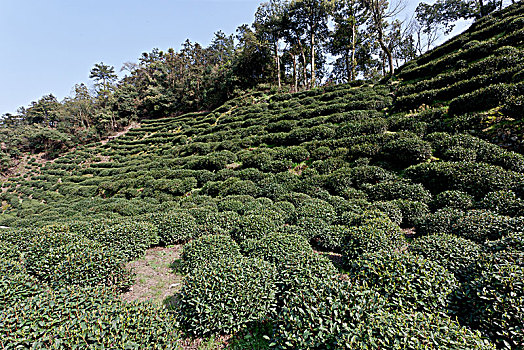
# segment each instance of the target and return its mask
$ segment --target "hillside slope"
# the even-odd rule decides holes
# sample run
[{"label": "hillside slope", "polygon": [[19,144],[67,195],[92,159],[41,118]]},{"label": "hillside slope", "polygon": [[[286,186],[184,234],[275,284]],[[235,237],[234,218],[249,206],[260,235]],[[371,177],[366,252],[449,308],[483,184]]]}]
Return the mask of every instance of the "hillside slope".
[{"label": "hillside slope", "polygon": [[[2,184],[0,225],[12,227],[0,231],[0,298],[0,330],[9,336],[0,338],[0,347],[61,344],[85,344],[86,339],[105,347],[176,348],[184,343],[181,338],[228,334],[237,348],[366,348],[372,344],[384,349],[405,348],[471,349],[520,348],[524,345],[523,319],[524,301],[524,156],[508,148],[518,150],[522,119],[522,29],[524,4],[518,3],[475,24],[469,31],[403,67],[392,84],[361,82],[327,87],[291,94],[251,93],[230,101],[214,111],[146,121],[109,143],[83,146],[52,163],[36,167],[23,178],[12,178]],[[181,292],[176,294],[170,312],[147,304],[124,304],[117,296],[133,283],[133,276],[121,266],[144,255],[147,248],[184,243],[178,271],[186,275]],[[503,129],[512,131],[502,148],[493,136]],[[52,322],[41,317],[42,306],[55,315]]]}]

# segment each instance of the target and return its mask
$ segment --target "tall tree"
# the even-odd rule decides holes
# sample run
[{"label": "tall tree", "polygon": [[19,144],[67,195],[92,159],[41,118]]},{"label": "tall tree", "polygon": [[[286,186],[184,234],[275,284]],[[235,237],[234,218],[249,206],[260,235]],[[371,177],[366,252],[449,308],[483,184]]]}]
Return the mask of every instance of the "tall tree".
[{"label": "tall tree", "polygon": [[330,34],[330,39],[328,47],[331,54],[336,56],[340,56],[335,62],[334,70],[342,81],[348,82],[355,80],[357,75],[356,68],[357,64],[356,59],[356,55],[357,47],[362,40],[362,32],[361,28],[367,20],[367,14],[361,2],[356,0],[340,0],[335,3],[335,7],[333,13],[333,30]]},{"label": "tall tree", "polygon": [[388,78],[392,76],[394,69],[393,53],[387,41],[387,33],[386,33],[390,26],[390,21],[401,11],[402,7],[401,1],[397,3],[392,7],[387,0],[362,0],[368,11],[369,11],[370,19],[369,23],[370,27],[375,34],[378,42],[383,52],[387,59],[389,68],[387,74]]},{"label": "tall tree", "polygon": [[254,25],[255,31],[261,42],[265,42],[270,46],[274,56],[276,71],[276,79],[279,89],[282,87],[281,77],[281,64],[280,49],[281,41],[283,37],[285,28],[284,28],[283,23],[285,12],[285,4],[280,0],[271,0],[261,4],[256,11]]},{"label": "tall tree", "polygon": [[293,23],[297,26],[303,27],[303,31],[307,36],[310,48],[310,63],[311,79],[310,86],[311,88],[315,87],[317,78],[316,75],[316,66],[315,62],[317,45],[322,43],[328,35],[328,18],[333,6],[333,2],[328,0],[292,0],[290,8],[290,15]]},{"label": "tall tree", "polygon": [[101,90],[109,91],[112,84],[116,81],[118,77],[115,73],[114,67],[112,66],[106,65],[102,62],[94,65],[90,72],[90,78],[95,80],[97,88]]}]

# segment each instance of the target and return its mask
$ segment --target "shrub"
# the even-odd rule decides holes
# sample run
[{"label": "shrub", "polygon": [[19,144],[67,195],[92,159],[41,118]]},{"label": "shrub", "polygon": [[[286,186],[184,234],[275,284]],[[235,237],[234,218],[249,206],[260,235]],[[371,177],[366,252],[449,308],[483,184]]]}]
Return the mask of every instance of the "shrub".
[{"label": "shrub", "polygon": [[271,233],[277,232],[280,228],[276,222],[265,216],[261,215],[253,214],[243,216],[236,229],[234,229],[232,236],[237,242],[241,242],[246,239],[258,239],[262,238]]},{"label": "shrub", "polygon": [[502,215],[515,216],[524,216],[524,200],[518,198],[514,192],[510,191],[495,191],[487,194],[478,204],[478,208],[486,209]]},{"label": "shrub", "polygon": [[382,251],[382,252],[366,254],[351,264],[350,276],[367,287],[377,291],[387,299],[388,305],[394,308],[411,312],[416,311],[433,313],[443,311],[447,305],[449,295],[458,284],[456,278],[448,271],[437,263],[426,259],[422,257],[404,252]]},{"label": "shrub", "polygon": [[[401,249],[405,243],[404,235],[398,226],[383,214],[379,212],[376,217],[372,217],[361,220],[359,226],[353,226],[348,228],[342,247],[342,253],[346,260],[352,260],[357,258],[366,253],[378,252],[384,250],[391,251]],[[373,212],[366,212],[363,216],[374,214]]]},{"label": "shrub", "polygon": [[400,182],[383,182],[373,185],[365,185],[364,189],[372,201],[382,201],[387,200],[402,199],[426,203],[430,201],[432,195],[420,184],[414,184],[402,181]]},{"label": "shrub", "polygon": [[49,290],[27,299],[22,303],[17,303],[0,314],[3,335],[0,339],[0,348],[58,348],[71,349],[80,348],[175,349],[179,339],[174,318],[166,311],[147,303],[131,304],[120,300],[109,291],[98,288],[81,289],[74,287],[53,291]]},{"label": "shrub", "polygon": [[523,218],[513,218],[506,216],[501,216],[486,210],[472,210],[464,212],[459,210],[451,209],[443,209],[427,216],[419,226],[418,232],[424,234],[430,234],[449,233],[481,243],[487,240],[493,240],[498,239],[514,231],[523,225]]},{"label": "shrub", "polygon": [[178,299],[178,318],[183,329],[190,335],[201,336],[212,333],[228,333],[240,330],[250,322],[259,321],[271,315],[275,307],[275,294],[276,270],[271,264],[258,259],[236,258],[226,258],[217,260],[192,271],[186,278]]},{"label": "shrub", "polygon": [[388,162],[397,167],[405,167],[427,161],[427,160],[431,158],[432,152],[431,145],[429,142],[416,138],[401,138],[390,141],[385,144],[382,150]]},{"label": "shrub", "polygon": [[[143,255],[147,249],[159,243],[158,228],[154,225],[146,222],[124,221],[119,222],[114,222],[106,224],[106,228],[99,231],[92,230],[85,235],[88,238],[100,243],[109,249],[120,253],[125,260],[131,260]],[[92,225],[88,222],[83,225]]]},{"label": "shrub", "polygon": [[378,210],[384,212],[388,217],[391,221],[398,225],[402,224],[402,212],[398,206],[393,202],[395,201],[379,201],[372,203],[371,208],[373,210]]},{"label": "shrub", "polygon": [[244,251],[248,256],[264,260],[274,264],[283,264],[294,256],[313,254],[313,250],[307,240],[303,236],[283,233],[272,233],[252,243],[250,249]]},{"label": "shrub", "polygon": [[437,263],[451,272],[456,276],[458,280],[463,281],[471,277],[477,261],[479,261],[483,254],[482,247],[478,244],[467,239],[447,234],[434,234],[415,239],[410,245],[410,251]]},{"label": "shrub", "polygon": [[0,259],[0,313],[4,310],[22,301],[27,298],[36,295],[46,288],[35,278],[27,274],[26,270],[21,263],[17,262]]},{"label": "shrub", "polygon": [[371,315],[364,321],[342,334],[334,348],[341,349],[363,349],[368,348],[370,344],[379,349],[464,349],[473,350],[480,349],[487,350],[496,348],[477,332],[472,331],[446,316],[427,313],[379,310]]},{"label": "shrub", "polygon": [[180,243],[188,240],[196,236],[197,230],[197,225],[193,216],[184,212],[178,211],[173,211],[167,213],[157,212],[146,215],[146,219],[154,224],[158,229],[158,234],[160,238],[160,243],[164,245],[170,245]]},{"label": "shrub", "polygon": [[308,283],[308,287],[298,290],[291,290],[285,293],[283,304],[277,318],[278,323],[273,335],[272,344],[282,349],[322,349],[337,348],[336,344],[343,335],[360,322],[365,322],[369,316],[382,307],[384,303],[383,299],[375,292],[353,285],[346,281],[342,281],[332,278],[316,279]]},{"label": "shrub", "polygon": [[432,208],[436,209],[449,208],[460,209],[464,210],[469,209],[473,206],[473,197],[465,192],[453,190],[448,191],[444,191],[435,196],[431,204]]},{"label": "shrub", "polygon": [[230,235],[233,231],[238,225],[241,220],[241,216],[236,212],[230,211],[226,211],[220,212],[210,211],[205,214],[199,222],[199,229],[203,232],[210,234],[219,234]]},{"label": "shrub", "polygon": [[295,214],[297,219],[306,218],[312,218],[319,219],[323,220],[328,223],[333,221],[336,216],[335,210],[332,205],[323,200],[319,199],[312,199],[305,201],[295,209]]},{"label": "shrub", "polygon": [[351,175],[353,179],[353,182],[357,188],[361,188],[362,184],[375,184],[383,181],[395,179],[395,175],[388,171],[380,167],[376,166],[371,166],[365,165],[363,166],[358,166],[351,169]]},{"label": "shrub", "polygon": [[398,207],[402,214],[402,225],[406,227],[411,227],[416,226],[418,222],[422,221],[429,213],[428,205],[422,202],[418,201],[413,201],[401,199],[397,199],[390,202]]},{"label": "shrub", "polygon": [[198,238],[185,245],[182,251],[181,256],[184,271],[189,272],[196,268],[200,268],[215,261],[223,258],[240,256],[240,248],[236,242],[229,236],[223,235],[207,235]]},{"label": "shrub", "polygon": [[73,285],[88,286],[103,285],[124,288],[130,284],[130,273],[124,269],[120,255],[112,250],[81,236],[62,232],[44,231],[33,239],[25,255],[25,265],[28,273],[36,277],[43,282],[55,286]]},{"label": "shrub", "polygon": [[499,166],[495,166],[482,163],[464,162],[452,163],[454,162],[437,162],[426,164],[420,164],[410,167],[406,170],[405,175],[410,178],[415,182],[422,183],[427,189],[433,193],[439,193],[448,190],[457,190],[465,192],[479,199],[489,192],[500,190],[510,190],[518,184],[522,182],[522,175],[515,172],[505,170]]},{"label": "shrub", "polygon": [[324,250],[335,252],[340,252],[342,248],[344,240],[347,234],[348,228],[342,225],[327,225],[322,231],[319,236],[314,238],[314,242],[316,246]]}]

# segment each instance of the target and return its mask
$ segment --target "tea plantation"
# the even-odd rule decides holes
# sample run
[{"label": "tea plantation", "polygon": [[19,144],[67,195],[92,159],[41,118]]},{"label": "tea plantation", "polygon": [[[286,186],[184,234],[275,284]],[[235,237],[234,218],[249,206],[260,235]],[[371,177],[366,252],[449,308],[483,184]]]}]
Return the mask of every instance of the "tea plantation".
[{"label": "tea plantation", "polygon": [[[0,349],[58,348],[62,349],[177,349],[188,339],[227,335],[230,348],[260,349],[524,349],[524,162],[522,136],[524,81],[524,4],[519,2],[476,22],[469,30],[400,68],[390,83],[377,84],[361,81],[288,94],[263,91],[247,93],[212,111],[143,121],[140,126],[105,144],[88,144],[44,165],[32,164],[27,175],[2,182],[0,228]],[[185,281],[167,308],[150,303],[127,303],[118,296],[135,282],[134,274],[123,265],[142,256],[148,248],[184,243],[179,270]]]}]

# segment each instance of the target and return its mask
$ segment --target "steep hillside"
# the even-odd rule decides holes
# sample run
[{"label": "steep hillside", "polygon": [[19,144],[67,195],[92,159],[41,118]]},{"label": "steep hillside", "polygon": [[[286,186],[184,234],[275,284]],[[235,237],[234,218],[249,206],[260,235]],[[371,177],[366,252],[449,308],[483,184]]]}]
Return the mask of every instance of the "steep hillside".
[{"label": "steep hillside", "polygon": [[[448,118],[442,126],[450,131],[463,130],[472,131],[495,142],[522,152],[523,136],[522,130],[524,83],[524,5],[520,2],[500,12],[497,12],[474,23],[467,31],[405,65],[396,72],[402,82],[396,92],[395,109],[399,111],[415,111],[432,107],[436,108],[443,107],[438,116]],[[415,117],[424,118],[426,113]]]},{"label": "steep hillside", "polygon": [[[401,68],[394,82],[374,85],[366,82],[324,87],[292,94],[254,92],[232,100],[213,111],[142,121],[140,126],[109,142],[88,145],[44,165],[33,163],[24,178],[10,178],[2,184],[0,225],[11,227],[0,231],[0,347],[35,346],[66,348],[96,346],[111,348],[186,348],[191,339],[221,336],[222,345],[232,348],[324,349],[405,348],[467,349],[522,348],[524,344],[522,324],[524,305],[524,156],[507,148],[519,149],[518,140],[501,148],[490,129],[521,131],[523,4],[517,4],[476,23],[469,31]],[[125,303],[119,298],[137,279],[124,265],[143,256],[148,248],[184,244],[180,261],[169,262],[184,279],[180,292],[173,289],[168,311],[158,305]]]}]

